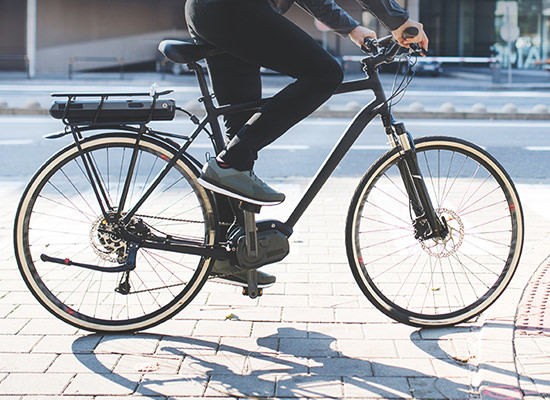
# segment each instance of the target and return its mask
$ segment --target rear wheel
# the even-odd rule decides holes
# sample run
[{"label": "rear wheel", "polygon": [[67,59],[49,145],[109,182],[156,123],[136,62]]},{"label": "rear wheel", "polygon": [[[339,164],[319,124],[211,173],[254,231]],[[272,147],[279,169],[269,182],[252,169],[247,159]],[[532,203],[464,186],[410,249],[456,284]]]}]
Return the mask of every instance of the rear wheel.
[{"label": "rear wheel", "polygon": [[395,320],[411,325],[428,327],[453,325],[474,317],[491,305],[507,286],[519,262],[523,241],[523,216],[521,206],[515,187],[507,174],[494,158],[481,148],[459,139],[440,137],[418,139],[415,144],[419,166],[436,213],[447,222],[449,233],[445,239],[416,239],[411,219],[413,215],[398,167],[399,153],[394,150],[387,153],[372,166],[359,184],[349,209],[346,231],[346,243],[349,262],[356,280],[363,292],[376,307]]},{"label": "rear wheel", "polygon": [[[22,198],[16,216],[14,236],[16,255],[20,270],[30,290],[41,303],[58,318],[85,330],[109,332],[142,330],[168,319],[189,303],[200,290],[208,276],[210,260],[199,256],[140,248],[136,256],[136,268],[128,272],[105,272],[124,263],[127,257],[129,243],[115,235],[116,223],[106,220],[93,191],[77,148],[74,144],[61,151],[47,162],[31,180]],[[179,238],[198,244],[213,245],[216,241],[215,213],[208,194],[197,182],[197,170],[186,160],[180,159],[140,208],[130,223],[135,234]],[[97,171],[111,207],[109,213],[116,214],[136,140],[134,135],[116,133],[91,137],[82,143],[83,152]],[[156,176],[174,155],[174,149],[162,142],[145,136],[140,142],[123,215],[140,199]],[[100,271],[78,266],[43,261],[45,256],[101,267]]]}]

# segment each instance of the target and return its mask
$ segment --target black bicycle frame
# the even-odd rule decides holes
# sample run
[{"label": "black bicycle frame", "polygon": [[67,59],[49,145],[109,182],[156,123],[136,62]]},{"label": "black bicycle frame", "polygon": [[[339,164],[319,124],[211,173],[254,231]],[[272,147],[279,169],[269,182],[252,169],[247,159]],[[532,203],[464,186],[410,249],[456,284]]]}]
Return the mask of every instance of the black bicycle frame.
[{"label": "black bicycle frame", "polygon": [[[345,82],[336,90],[335,94],[340,94],[372,89],[375,98],[358,112],[338,141],[321,166],[302,197],[284,224],[285,231],[290,232],[365,128],[377,115],[381,115],[383,124],[392,144],[396,146],[395,137],[395,126],[378,73],[374,67],[366,65],[367,77],[363,79]],[[150,186],[141,198],[123,217],[121,225],[127,225],[135,215],[137,211],[181,157],[185,157],[200,167],[200,163],[186,152],[197,136],[209,126],[211,139],[216,153],[220,152],[225,146],[221,129],[217,117],[227,114],[250,110],[258,110],[268,99],[263,99],[257,102],[219,107],[215,105],[207,83],[204,70],[199,64],[194,63],[189,65],[196,75],[202,97],[198,100],[204,103],[206,114],[202,120],[196,121],[197,125],[191,136],[175,136],[187,139],[174,156],[157,175]],[[153,239],[141,240],[126,232],[121,232],[121,238],[130,242],[139,242],[140,247],[200,255],[205,257],[228,258],[227,250],[219,246],[205,246],[201,244],[172,238],[168,241],[163,239]],[[87,160],[77,139],[82,138],[78,127],[71,126],[73,135],[79,149],[94,191],[102,209],[105,218],[112,218],[107,209],[111,206],[102,202],[106,197],[102,190],[101,182],[95,171],[92,160]],[[126,196],[140,138],[149,129],[142,123],[139,128],[131,129],[127,125],[118,126],[137,133],[137,138],[122,195],[116,212],[117,217],[124,208]],[[418,192],[426,194],[425,186],[419,188],[409,175],[404,180],[412,202],[424,209],[426,195],[418,196]],[[431,225],[435,218],[428,218]],[[435,214],[432,207],[430,215]],[[93,181],[97,182],[97,188]]]},{"label": "black bicycle frame", "polygon": [[[392,119],[387,106],[385,94],[377,72],[372,70],[365,79],[345,82],[336,90],[335,94],[340,94],[366,90],[372,90],[375,96],[374,100],[362,109],[354,118],[318,171],[301,199],[287,220],[284,224],[291,230],[303,214],[368,124],[378,115],[383,115],[384,125],[389,124]],[[198,64],[190,66],[197,77],[202,96],[200,100],[204,105],[207,114],[203,121],[208,121],[212,131],[213,143],[218,154],[225,146],[218,121],[218,116],[244,111],[259,109],[268,99],[263,99],[257,102],[216,107],[206,81],[203,69]]]}]

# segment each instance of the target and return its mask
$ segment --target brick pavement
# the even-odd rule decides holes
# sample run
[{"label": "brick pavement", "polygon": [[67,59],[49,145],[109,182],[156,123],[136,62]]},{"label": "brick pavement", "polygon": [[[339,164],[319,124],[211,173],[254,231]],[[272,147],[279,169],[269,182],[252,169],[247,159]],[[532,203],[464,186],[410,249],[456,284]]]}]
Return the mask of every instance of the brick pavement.
[{"label": "brick pavement", "polygon": [[[18,273],[13,256],[11,234],[14,211],[22,186],[9,182],[1,184],[0,235],[0,400],[77,399],[110,400],[129,397],[162,399],[221,398],[348,398],[353,399],[391,398],[446,399],[491,398],[520,398],[522,388],[526,397],[550,397],[550,338],[545,335],[521,336],[514,328],[515,315],[524,289],[539,266],[544,266],[550,247],[550,222],[544,212],[545,187],[519,185],[526,216],[526,241],[519,271],[502,298],[478,319],[452,328],[421,330],[393,322],[368,303],[355,284],[347,264],[344,245],[344,217],[356,178],[332,179],[300,221],[291,240],[291,254],[282,262],[263,269],[278,276],[278,282],[260,298],[253,300],[241,295],[238,288],[210,281],[190,305],[174,318],[155,328],[133,335],[99,335],[81,331],[57,320],[44,310],[27,291]],[[280,207],[264,208],[261,217],[285,217],[307,182],[300,179],[280,180],[278,187],[288,195],[288,200]]]}]

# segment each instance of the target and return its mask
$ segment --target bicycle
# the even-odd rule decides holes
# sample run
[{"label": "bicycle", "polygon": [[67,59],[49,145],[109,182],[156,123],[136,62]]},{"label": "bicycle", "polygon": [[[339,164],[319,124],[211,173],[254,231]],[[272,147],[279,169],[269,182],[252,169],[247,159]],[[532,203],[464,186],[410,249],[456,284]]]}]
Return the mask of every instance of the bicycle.
[{"label": "bicycle", "polygon": [[[358,137],[373,119],[379,115],[389,142],[389,150],[370,166],[358,185],[350,204],[345,229],[347,256],[354,278],[366,297],[384,314],[402,323],[420,327],[444,327],[472,319],[492,304],[505,289],[516,270],[522,250],[524,225],[521,204],[513,182],[499,163],[485,150],[462,139],[440,136],[413,139],[403,123],[394,121],[390,102],[404,92],[413,75],[408,73],[387,98],[378,75],[378,66],[392,62],[403,51],[402,57],[417,56],[419,48],[403,49],[390,37],[365,43],[367,54],[362,62],[366,78],[343,83],[336,93],[371,90],[376,97],[358,112],[285,222],[273,220],[255,222],[260,207],[208,191],[197,183],[202,164],[187,151],[201,132],[207,133],[216,155],[225,145],[217,117],[226,113],[260,109],[264,101],[217,107],[199,60],[220,53],[218,49],[185,41],[163,41],[158,48],[173,62],[187,64],[197,79],[206,116],[201,119],[164,97],[171,92],[57,94],[50,113],[64,122],[65,130],[47,137],[52,138],[71,135],[75,141],[52,156],[34,175],[23,194],[15,217],[14,238],[16,259],[25,282],[38,301],[59,319],[85,330],[104,332],[138,331],[159,324],[175,315],[191,302],[209,278],[213,262],[227,259],[247,271],[248,281],[242,292],[253,298],[263,294],[256,281],[256,268],[282,260],[289,252],[289,240],[294,226]],[[149,121],[172,120],[176,111],[185,112],[196,126],[190,136],[150,129]]]}]

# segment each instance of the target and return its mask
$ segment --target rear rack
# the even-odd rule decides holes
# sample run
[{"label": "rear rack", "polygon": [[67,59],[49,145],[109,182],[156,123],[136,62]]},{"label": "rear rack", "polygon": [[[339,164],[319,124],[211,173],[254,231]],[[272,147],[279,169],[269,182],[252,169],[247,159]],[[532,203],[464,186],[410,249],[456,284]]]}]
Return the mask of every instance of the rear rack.
[{"label": "rear rack", "polygon": [[[114,124],[145,124],[153,120],[172,120],[175,115],[176,105],[173,99],[159,100],[159,97],[172,93],[172,89],[158,92],[154,88],[151,92],[117,93],[55,93],[50,96],[56,98],[65,97],[67,100],[55,101],[50,108],[50,115],[57,119],[61,119],[67,125],[91,125]],[[134,97],[149,97],[145,100],[138,100]],[[115,100],[109,100],[114,96]]]}]

